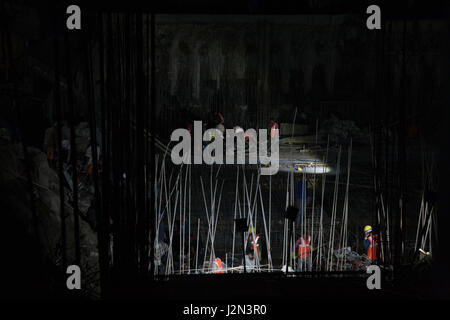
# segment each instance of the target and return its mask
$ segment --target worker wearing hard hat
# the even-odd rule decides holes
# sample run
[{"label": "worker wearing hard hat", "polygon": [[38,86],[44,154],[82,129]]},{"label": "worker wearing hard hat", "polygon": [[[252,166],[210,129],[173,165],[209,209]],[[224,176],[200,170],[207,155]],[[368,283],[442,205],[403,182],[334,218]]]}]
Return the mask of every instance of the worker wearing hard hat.
[{"label": "worker wearing hard hat", "polygon": [[364,244],[365,249],[367,249],[367,255],[368,259],[372,262],[376,262],[377,260],[377,255],[378,243],[376,235],[373,234],[372,227],[368,225],[364,227],[364,231],[365,235]]}]

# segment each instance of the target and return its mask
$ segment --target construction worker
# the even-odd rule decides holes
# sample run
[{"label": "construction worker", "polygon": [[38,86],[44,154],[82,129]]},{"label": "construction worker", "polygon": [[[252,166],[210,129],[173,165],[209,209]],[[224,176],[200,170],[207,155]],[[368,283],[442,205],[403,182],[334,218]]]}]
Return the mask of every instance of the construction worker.
[{"label": "construction worker", "polygon": [[373,234],[372,227],[368,225],[364,227],[364,231],[365,235],[364,244],[365,249],[367,249],[367,256],[368,258],[372,263],[377,261],[377,253],[378,243],[376,235]]},{"label": "construction worker", "polygon": [[256,262],[254,256],[253,251],[249,250],[248,249],[245,256],[245,260],[246,270],[248,272],[254,272],[255,266],[256,266]]},{"label": "construction worker", "polygon": [[191,136],[192,136],[193,128],[192,124],[189,122],[186,123],[186,128],[188,131],[190,135]]},{"label": "construction worker", "polygon": [[301,272],[302,271],[304,266],[306,267],[306,271],[312,271],[312,266],[311,251],[310,247],[311,237],[308,235],[306,239],[302,236],[297,240],[296,244],[298,247],[298,262],[297,271]]},{"label": "construction worker", "polygon": [[273,138],[275,137],[276,131],[276,130],[280,128],[279,127],[277,122],[273,120],[271,120],[270,123],[270,137]]},{"label": "construction worker", "polygon": [[224,118],[220,112],[210,112],[207,119],[207,128],[215,128],[218,124],[224,125]]},{"label": "construction worker", "polygon": [[213,263],[213,273],[217,274],[222,273],[223,273],[222,261],[220,261],[222,260],[218,257],[217,256]]},{"label": "construction worker", "polygon": [[70,162],[70,153],[71,149],[70,142],[68,139],[64,139],[66,140],[62,140],[62,149],[60,155],[62,157],[64,165],[65,164],[69,164]]},{"label": "construction worker", "polygon": [[[86,175],[91,176],[92,176],[93,170],[93,156],[91,148],[91,146],[90,144],[86,151],[85,155],[86,161],[85,168]],[[97,143],[97,162],[99,161],[100,157],[100,153],[101,153],[99,145]]]},{"label": "construction worker", "polygon": [[164,272],[164,268],[165,264],[164,263],[168,250],[168,244],[163,241],[159,240],[155,242],[154,251],[154,262],[157,273],[158,274],[163,274]]},{"label": "construction worker", "polygon": [[55,158],[57,150],[58,144],[57,124],[53,123],[51,127],[50,127],[45,130],[44,138],[44,142],[43,149],[47,156],[47,160],[49,165],[51,168],[55,168],[56,166]]},{"label": "construction worker", "polygon": [[261,259],[261,254],[259,242],[259,235],[255,233],[253,228],[250,228],[249,231],[249,238],[250,250],[255,253],[258,258],[259,262]]},{"label": "construction worker", "polygon": [[220,112],[216,112],[216,115],[215,113],[217,120],[215,120],[219,122],[219,124],[224,125],[224,118]]}]

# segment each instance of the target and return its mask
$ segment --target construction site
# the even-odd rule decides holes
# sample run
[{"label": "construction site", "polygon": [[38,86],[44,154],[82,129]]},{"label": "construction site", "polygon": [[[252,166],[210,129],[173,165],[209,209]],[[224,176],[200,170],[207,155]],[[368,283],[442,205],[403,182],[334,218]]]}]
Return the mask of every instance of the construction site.
[{"label": "construction site", "polygon": [[[0,211],[3,217],[2,250],[6,257],[1,273],[9,275],[3,287],[12,299],[148,299],[154,301],[277,301],[294,299],[448,299],[450,286],[447,273],[450,252],[446,247],[448,218],[443,190],[449,168],[443,151],[448,149],[448,84],[448,21],[441,15],[448,10],[443,4],[424,6],[424,1],[381,3],[382,28],[370,31],[366,24],[368,2],[353,1],[300,1],[295,6],[262,4],[257,1],[180,4],[177,0],[146,7],[122,3],[94,4],[81,1],[69,10],[70,3],[48,1],[43,4],[25,1],[2,1],[0,45]],[[80,268],[80,283],[70,288],[67,269]],[[71,16],[81,10],[81,28],[69,28]],[[382,278],[371,288],[368,278],[376,268]]]}]

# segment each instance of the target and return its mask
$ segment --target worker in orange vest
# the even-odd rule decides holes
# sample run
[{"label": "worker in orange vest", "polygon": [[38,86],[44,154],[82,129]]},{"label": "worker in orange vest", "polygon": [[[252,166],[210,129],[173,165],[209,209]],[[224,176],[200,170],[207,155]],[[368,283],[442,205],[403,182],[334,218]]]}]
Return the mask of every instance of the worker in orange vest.
[{"label": "worker in orange vest", "polygon": [[296,244],[298,247],[298,262],[297,271],[301,272],[302,271],[304,266],[306,267],[306,271],[312,271],[312,263],[310,246],[311,238],[308,234],[305,241],[305,239],[303,236],[298,239]]},{"label": "worker in orange vest", "polygon": [[372,262],[376,262],[377,260],[378,243],[376,235],[373,234],[371,226],[368,225],[364,227],[365,238],[364,241],[364,246],[367,250],[367,255],[368,259]]},{"label": "worker in orange vest", "polygon": [[216,274],[223,273],[222,261],[221,260],[218,256],[214,261],[213,264],[213,269],[214,271],[212,272]]}]

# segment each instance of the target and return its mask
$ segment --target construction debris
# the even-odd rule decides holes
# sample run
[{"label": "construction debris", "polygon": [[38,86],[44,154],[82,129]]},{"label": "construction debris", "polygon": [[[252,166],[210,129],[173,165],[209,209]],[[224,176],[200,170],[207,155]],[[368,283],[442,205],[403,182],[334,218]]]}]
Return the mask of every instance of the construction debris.
[{"label": "construction debris", "polygon": [[353,270],[364,270],[370,264],[370,260],[365,255],[361,255],[356,252],[351,250],[351,247],[345,247],[340,249],[334,250],[334,257],[339,261],[344,261],[344,265],[343,269],[347,271]]},{"label": "construction debris", "polygon": [[364,134],[362,130],[356,126],[355,122],[350,120],[342,120],[338,118],[332,114],[330,119],[326,120],[323,124],[320,131],[324,136],[328,135],[330,139],[330,143],[335,144],[343,144],[348,143],[349,139],[353,138],[354,140],[363,138]]},{"label": "construction debris", "polygon": [[[49,167],[45,154],[36,148],[27,147],[30,160],[30,165],[38,215],[39,239],[41,247],[45,249],[45,256],[56,265],[61,264],[61,220],[60,213],[59,180],[57,173]],[[26,185],[25,170],[22,148],[19,144],[13,144],[7,140],[0,139],[0,188],[2,195],[2,202],[9,205],[10,210],[3,212],[6,214],[11,213],[15,214],[12,218],[25,226],[31,225],[31,209],[23,204],[23,199],[30,199]],[[88,276],[98,277],[98,268],[97,237],[87,222],[80,218],[81,263]],[[66,251],[68,260],[73,261],[75,253],[74,222],[72,207],[68,201],[70,194],[68,188],[65,192],[66,196],[65,208],[66,240]],[[91,193],[80,193],[80,212],[83,216],[88,209],[83,203],[90,201]],[[93,296],[97,296],[99,292],[98,281],[86,281],[85,285]],[[19,241],[11,238],[11,242]]]}]

